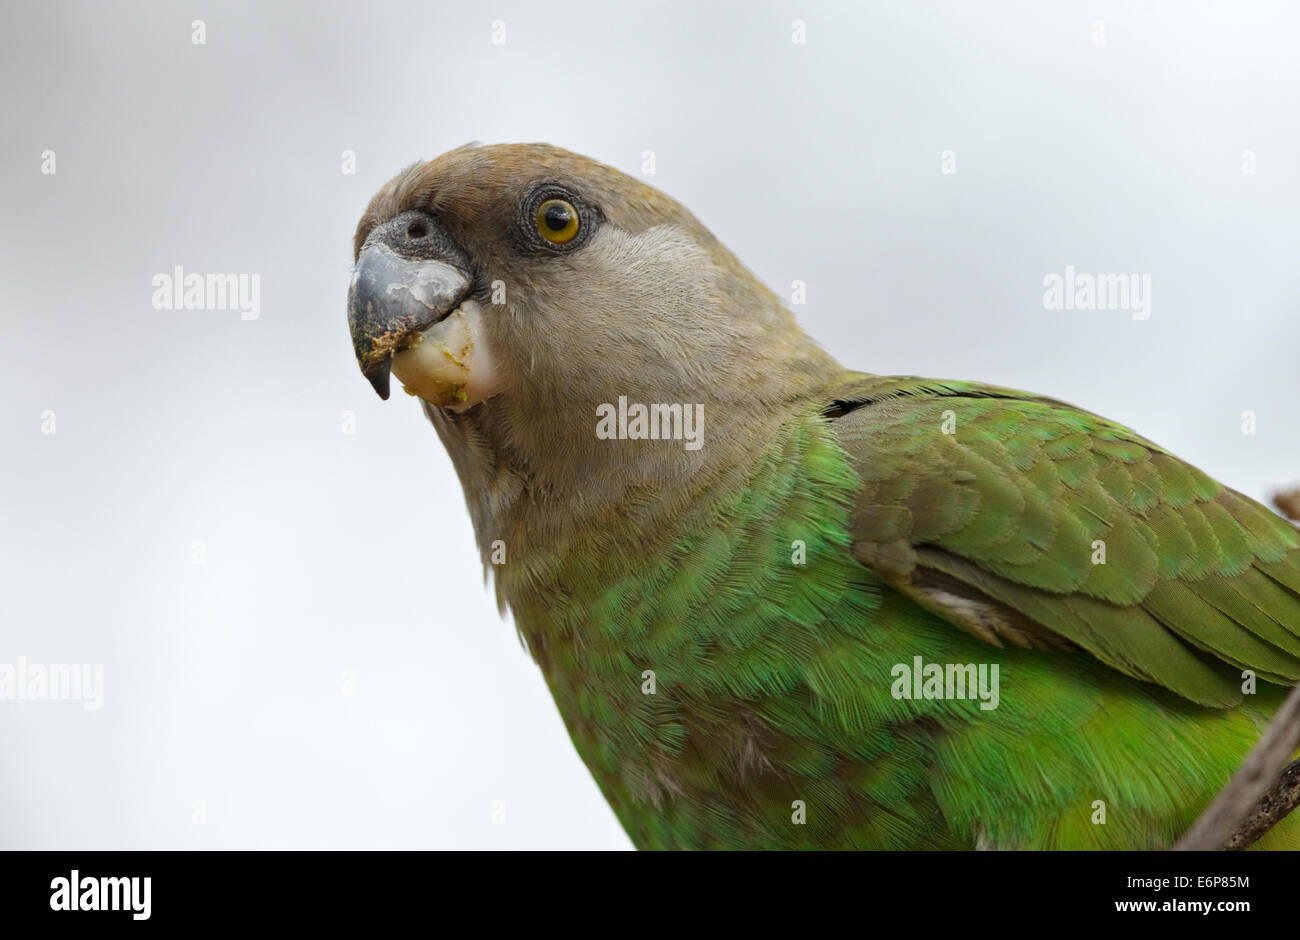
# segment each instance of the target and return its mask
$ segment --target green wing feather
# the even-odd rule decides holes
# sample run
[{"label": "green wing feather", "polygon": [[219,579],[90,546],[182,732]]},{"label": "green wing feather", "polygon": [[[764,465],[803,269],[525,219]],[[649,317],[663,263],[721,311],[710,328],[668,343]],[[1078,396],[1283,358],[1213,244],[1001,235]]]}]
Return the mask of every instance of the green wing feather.
[{"label": "green wing feather", "polygon": [[854,554],[900,592],[953,623],[992,642],[1030,645],[1073,644],[1130,676],[1159,684],[1198,704],[1229,707],[1240,701],[1241,670],[1254,670],[1261,679],[1290,685],[1300,679],[1300,530],[1121,425],[1045,397],[972,383],[862,376],[844,386],[829,413],[835,433],[863,481],[851,522]]}]

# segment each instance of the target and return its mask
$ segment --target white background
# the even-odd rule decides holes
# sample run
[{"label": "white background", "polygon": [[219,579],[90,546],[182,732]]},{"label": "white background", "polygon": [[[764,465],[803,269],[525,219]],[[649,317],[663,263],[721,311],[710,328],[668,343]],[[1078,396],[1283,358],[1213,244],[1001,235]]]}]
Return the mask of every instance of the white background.
[{"label": "white background", "polygon": [[[549,141],[639,174],[644,150],[656,152],[654,183],[687,205],[776,291],[807,281],[801,320],[842,362],[867,371],[974,379],[1044,392],[1125,422],[1256,499],[1300,473],[1299,397],[1300,7],[1281,3],[912,3],[448,4],[421,2],[196,4],[5,3],[0,20],[0,662],[103,663],[104,709],[89,713],[73,702],[0,702],[0,848],[293,847],[626,847],[629,843],[572,749],[539,675],[484,589],[458,480],[413,400],[378,401],[353,362],[344,311],[353,227],[372,193],[400,168],[466,142]],[[262,316],[153,310],[151,278],[179,264],[189,271],[260,273]],[[1043,276],[1066,268],[1152,275],[1152,316],[1044,310]],[[207,45],[190,43],[194,18],[206,20]],[[793,20],[807,21],[807,45],[791,43]],[[57,175],[40,173],[43,150],[56,151]],[[1240,432],[1245,409],[1257,412],[1258,434]],[[943,151],[956,151],[957,174],[940,173]],[[1257,174],[1242,174],[1243,150],[1256,151]],[[343,150],[356,152],[356,175],[341,173]],[[506,22],[506,44],[491,44],[493,20]],[[57,434],[40,433],[44,411],[56,412]],[[193,541],[206,543],[207,565],[192,564]],[[340,431],[346,410],[356,412],[356,434]]]}]

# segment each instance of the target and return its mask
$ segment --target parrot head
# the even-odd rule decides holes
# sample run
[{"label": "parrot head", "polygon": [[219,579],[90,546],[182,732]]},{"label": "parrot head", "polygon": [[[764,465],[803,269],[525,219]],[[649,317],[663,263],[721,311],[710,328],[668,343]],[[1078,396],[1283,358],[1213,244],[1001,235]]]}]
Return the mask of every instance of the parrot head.
[{"label": "parrot head", "polygon": [[[689,211],[651,186],[594,161],[548,145],[466,146],[400,172],[374,196],[356,229],[348,317],[359,368],[382,398],[388,398],[390,374],[421,401],[461,477],[481,547],[504,527],[516,532],[594,517],[633,487],[656,487],[712,466],[719,473],[735,462],[737,451],[763,439],[759,425],[838,371],[832,359],[798,327],[791,313]],[[618,448],[599,433],[598,416],[622,402],[691,410],[708,424],[707,447],[659,440],[620,440]]]},{"label": "parrot head", "polygon": [[382,398],[388,399],[390,373],[431,406],[462,412],[497,396],[603,400],[652,391],[666,400],[680,401],[735,372],[754,379],[773,370],[774,345],[813,349],[786,310],[685,208],[652,187],[590,159],[547,145],[466,146],[401,172],[374,197],[358,225],[347,313],[360,369]]}]

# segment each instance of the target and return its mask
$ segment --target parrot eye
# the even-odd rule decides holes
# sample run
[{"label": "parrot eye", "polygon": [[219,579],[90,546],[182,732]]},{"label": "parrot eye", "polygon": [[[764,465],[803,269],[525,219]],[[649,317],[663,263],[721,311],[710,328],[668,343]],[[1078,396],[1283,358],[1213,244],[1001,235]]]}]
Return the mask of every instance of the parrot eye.
[{"label": "parrot eye", "polygon": [[539,203],[535,213],[535,222],[538,233],[551,244],[562,245],[571,242],[579,232],[580,224],[579,213],[571,203],[563,199],[551,198]]},{"label": "parrot eye", "polygon": [[567,253],[581,248],[599,227],[603,218],[599,210],[571,187],[558,182],[542,180],[532,185],[523,195],[518,204],[514,231],[517,246],[522,250],[541,251],[545,254]]}]

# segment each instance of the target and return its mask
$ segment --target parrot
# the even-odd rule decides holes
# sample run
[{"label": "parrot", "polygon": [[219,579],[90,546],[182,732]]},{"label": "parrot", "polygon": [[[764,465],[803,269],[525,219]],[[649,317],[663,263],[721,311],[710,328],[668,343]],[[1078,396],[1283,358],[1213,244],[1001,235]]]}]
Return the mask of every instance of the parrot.
[{"label": "parrot", "polygon": [[[1300,529],[1123,425],[1046,396],[971,381],[876,375],[847,369],[800,328],[789,308],[682,205],[650,185],[596,161],[547,144],[467,145],[403,170],[374,195],[356,227],[347,304],[350,335],[362,374],[384,400],[394,375],[435,427],[460,482],[486,577],[549,689],[572,744],[637,849],[1168,849],[1229,780],[1300,676]],[[1300,815],[1282,818],[1253,847],[1300,848]]]}]

